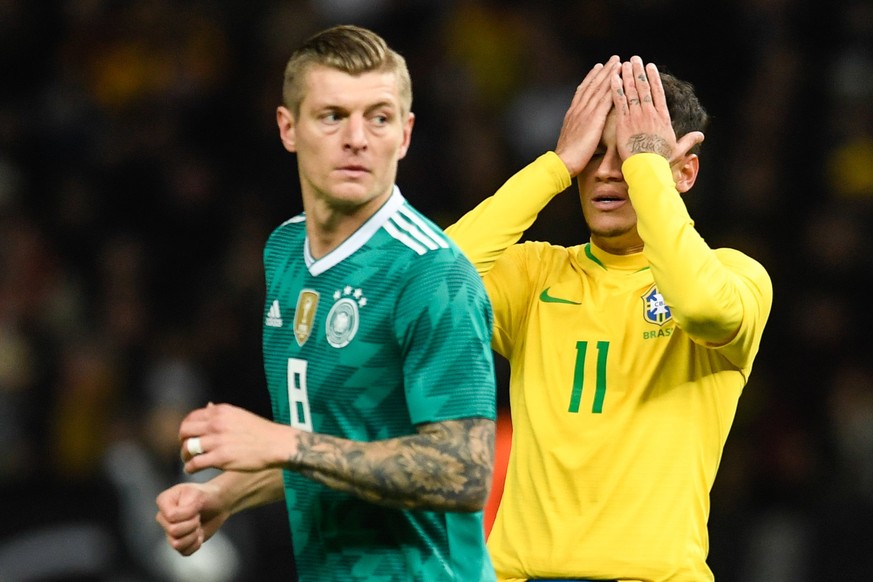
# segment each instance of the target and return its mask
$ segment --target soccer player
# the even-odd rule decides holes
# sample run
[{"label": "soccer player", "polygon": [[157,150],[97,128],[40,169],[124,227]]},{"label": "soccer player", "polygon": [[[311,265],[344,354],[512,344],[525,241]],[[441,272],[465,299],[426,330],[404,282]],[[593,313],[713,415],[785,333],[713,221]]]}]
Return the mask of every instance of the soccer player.
[{"label": "soccer player", "polygon": [[[735,249],[711,248],[697,231],[681,197],[693,187],[699,171],[698,151],[708,119],[691,86],[634,57],[625,63],[614,57],[592,68],[578,88],[565,117],[555,150],[539,157],[446,231],[461,246],[483,276],[495,313],[494,349],[509,360],[513,434],[505,487],[488,544],[499,580],[585,579],[660,582],[710,581],[714,577],[707,564],[709,495],[740,397],[752,367],[772,304],[772,282],[762,265]],[[576,177],[582,212],[590,234],[589,242],[567,248],[542,242],[516,243],[549,201],[571,184]]]},{"label": "soccer player", "polygon": [[495,576],[485,545],[483,512],[492,479],[496,383],[490,346],[493,318],[484,285],[473,266],[440,229],[409,205],[395,184],[398,162],[406,154],[413,126],[411,81],[404,60],[373,32],[354,26],[337,26],[315,35],[292,55],[286,67],[282,103],[276,114],[283,147],[296,154],[304,212],[280,225],[269,237],[264,253],[266,280],[263,337],[265,368],[274,417],[273,422],[228,404],[210,404],[189,414],[180,425],[181,453],[188,473],[211,467],[224,470],[205,484],[178,484],[158,495],[158,518],[172,547],[186,556],[198,550],[230,515],[256,505],[285,499],[299,580],[489,581]]}]

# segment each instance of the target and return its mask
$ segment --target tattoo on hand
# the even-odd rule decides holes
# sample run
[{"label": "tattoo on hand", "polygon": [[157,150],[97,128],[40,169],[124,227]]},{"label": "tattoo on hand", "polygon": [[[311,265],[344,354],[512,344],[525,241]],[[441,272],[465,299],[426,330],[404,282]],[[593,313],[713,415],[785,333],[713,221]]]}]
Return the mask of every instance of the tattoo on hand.
[{"label": "tattoo on hand", "polygon": [[628,145],[631,155],[638,153],[656,153],[669,160],[672,154],[672,150],[667,141],[658,135],[650,134],[637,134],[630,137],[628,141]]},{"label": "tattoo on hand", "polygon": [[371,502],[391,507],[456,511],[478,511],[487,499],[490,489],[494,459],[495,430],[493,421],[481,418],[454,420],[420,426],[418,434],[378,442],[364,443],[312,433],[300,433],[297,455],[289,460],[289,468],[329,487],[350,493]]}]

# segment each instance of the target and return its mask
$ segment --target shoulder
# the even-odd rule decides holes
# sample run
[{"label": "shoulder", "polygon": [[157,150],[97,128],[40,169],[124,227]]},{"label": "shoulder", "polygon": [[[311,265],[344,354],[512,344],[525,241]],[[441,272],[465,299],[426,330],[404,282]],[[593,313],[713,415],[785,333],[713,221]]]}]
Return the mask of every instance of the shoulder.
[{"label": "shoulder", "polygon": [[395,208],[382,224],[382,229],[399,244],[399,248],[406,247],[407,252],[423,257],[434,252],[444,251],[455,246],[442,229],[406,201]]},{"label": "shoulder", "polygon": [[571,254],[578,247],[568,247],[543,241],[525,241],[512,246],[522,252],[545,256],[565,256]]},{"label": "shoulder", "polygon": [[391,240],[390,243],[398,255],[394,267],[404,269],[407,278],[420,286],[435,285],[440,281],[446,282],[467,283],[484,290],[479,275],[467,257],[439,226],[406,202],[383,224],[382,228]]},{"label": "shoulder", "polygon": [[563,263],[572,260],[580,248],[579,246],[567,247],[542,241],[524,241],[508,248],[504,255],[508,258],[536,265],[542,265],[545,269],[549,265],[553,265],[557,263]]},{"label": "shoulder", "polygon": [[264,257],[265,261],[269,262],[270,257],[277,254],[287,253],[288,248],[297,243],[305,237],[305,216],[303,213],[291,218],[282,223],[273,230],[267,238],[264,248]]},{"label": "shoulder", "polygon": [[381,228],[387,237],[388,243],[398,256],[398,260],[402,260],[408,269],[415,271],[426,269],[436,269],[451,268],[452,265],[469,263],[462,251],[445,233],[439,226],[408,203],[404,201],[383,223]]},{"label": "shoulder", "polygon": [[301,233],[305,233],[306,223],[306,219],[305,214],[301,213],[286,220],[273,229],[267,240],[268,245],[277,243],[283,240],[297,236]]}]

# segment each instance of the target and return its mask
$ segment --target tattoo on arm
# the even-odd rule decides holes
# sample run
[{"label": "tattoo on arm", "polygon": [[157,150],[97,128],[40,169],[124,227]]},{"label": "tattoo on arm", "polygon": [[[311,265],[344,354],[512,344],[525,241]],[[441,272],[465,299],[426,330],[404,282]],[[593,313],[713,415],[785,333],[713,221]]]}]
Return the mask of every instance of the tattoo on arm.
[{"label": "tattoo on arm", "polygon": [[297,454],[288,460],[288,468],[329,487],[350,493],[373,503],[396,508],[447,511],[478,511],[484,506],[490,491],[494,460],[495,422],[481,417],[420,425],[415,435],[372,442],[360,442],[314,433],[300,432]]},{"label": "tattoo on arm", "polygon": [[658,135],[650,134],[637,134],[630,137],[628,141],[628,145],[631,154],[642,153],[656,153],[669,160],[672,154],[672,150],[667,141]]}]

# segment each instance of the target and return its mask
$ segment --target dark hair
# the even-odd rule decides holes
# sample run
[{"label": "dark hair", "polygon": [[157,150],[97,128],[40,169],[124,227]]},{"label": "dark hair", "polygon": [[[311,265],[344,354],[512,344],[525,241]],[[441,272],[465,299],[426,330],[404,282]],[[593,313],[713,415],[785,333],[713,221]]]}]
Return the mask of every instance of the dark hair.
[{"label": "dark hair", "polygon": [[[659,67],[660,75],[672,124],[675,134],[679,138],[692,131],[706,131],[710,120],[709,115],[700,103],[692,84],[679,78]],[[699,153],[700,145],[698,144],[690,152]]]}]

